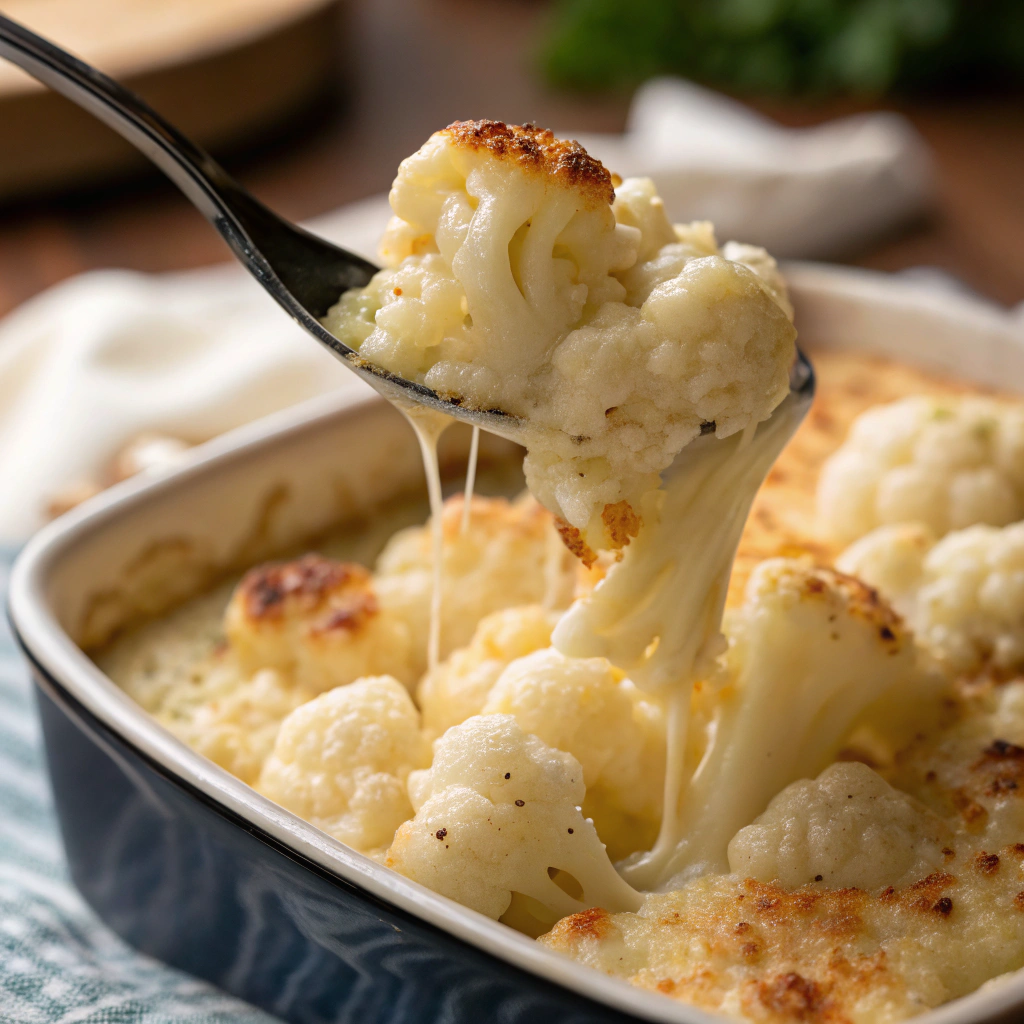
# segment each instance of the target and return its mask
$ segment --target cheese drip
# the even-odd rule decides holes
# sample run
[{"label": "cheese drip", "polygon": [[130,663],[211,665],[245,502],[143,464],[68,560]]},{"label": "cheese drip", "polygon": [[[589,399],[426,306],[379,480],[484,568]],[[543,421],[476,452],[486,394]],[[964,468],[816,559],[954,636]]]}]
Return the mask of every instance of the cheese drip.
[{"label": "cheese drip", "polygon": [[471,443],[468,457],[467,470],[464,488],[464,503],[461,527],[462,533],[466,533],[470,527],[472,502],[473,498],[478,460],[480,429],[479,425],[473,425],[472,430]]},{"label": "cheese drip", "polygon": [[438,439],[455,420],[445,415],[424,407],[410,406],[400,408],[415,431],[420,448],[428,490],[431,518],[432,560],[432,581],[427,654],[428,671],[434,671],[439,663],[443,569],[443,499],[437,452]]},{"label": "cheese drip", "polygon": [[710,434],[695,441],[678,456],[655,500],[644,511],[645,526],[590,596],[576,602],[556,627],[552,639],[555,647],[568,657],[604,657],[627,673],[639,688],[661,696],[668,705],[668,736],[664,812],[658,840],[651,851],[633,858],[620,868],[625,878],[638,889],[655,890],[664,886],[687,865],[687,807],[681,803],[686,781],[686,750],[692,687],[725,647],[721,624],[729,577],[739,540],[754,497],[770,468],[799,425],[810,404],[810,398],[793,392],[755,432],[719,439]]}]

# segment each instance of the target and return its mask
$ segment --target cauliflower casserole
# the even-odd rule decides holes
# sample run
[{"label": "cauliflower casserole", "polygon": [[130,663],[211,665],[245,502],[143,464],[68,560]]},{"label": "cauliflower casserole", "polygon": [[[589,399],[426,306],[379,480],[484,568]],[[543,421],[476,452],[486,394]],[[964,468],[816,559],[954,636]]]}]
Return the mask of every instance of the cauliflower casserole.
[{"label": "cauliflower casserole", "polygon": [[[578,961],[640,987],[742,1020],[869,1023],[904,1020],[1024,967],[1024,405],[864,355],[813,351],[819,392],[809,414],[789,387],[796,331],[784,281],[768,253],[733,241],[720,246],[710,224],[670,225],[650,180],[617,180],[578,146],[531,127],[465,121],[436,134],[398,170],[379,272],[367,287],[344,294],[325,322],[367,360],[471,406],[505,411],[522,429],[526,491],[519,494],[482,470],[482,497],[453,493],[431,522],[356,541],[351,530],[296,557],[266,564],[121,635],[95,655],[100,666],[166,728],[257,790],[353,849]],[[408,522],[410,503],[379,510],[381,524]]]}]

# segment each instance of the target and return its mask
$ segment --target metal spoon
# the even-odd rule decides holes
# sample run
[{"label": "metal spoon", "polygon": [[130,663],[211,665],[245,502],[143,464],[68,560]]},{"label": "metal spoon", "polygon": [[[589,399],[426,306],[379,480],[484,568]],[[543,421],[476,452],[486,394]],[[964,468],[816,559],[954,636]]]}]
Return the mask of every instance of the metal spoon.
[{"label": "metal spoon", "polygon": [[244,189],[214,159],[130,91],[86,63],[0,13],[0,55],[107,124],[156,164],[221,234],[238,260],[299,325],[388,399],[400,405],[424,405],[506,436],[518,435],[516,418],[499,410],[480,411],[462,407],[424,385],[400,377],[366,361],[356,351],[329,333],[319,321],[345,290],[366,285],[379,268],[359,256],[334,245],[279,217]]},{"label": "metal spoon", "polygon": [[[520,419],[499,409],[477,410],[374,365],[325,329],[320,320],[345,290],[364,286],[379,268],[363,258],[334,245],[281,218],[245,190],[215,160],[130,91],[86,63],[0,13],[0,55],[107,124],[156,164],[221,234],[238,260],[299,325],[389,400],[401,406],[423,405],[517,441],[523,439]],[[792,390],[813,389],[813,373],[802,354],[792,368]],[[714,431],[714,423],[703,423],[702,433]]]}]

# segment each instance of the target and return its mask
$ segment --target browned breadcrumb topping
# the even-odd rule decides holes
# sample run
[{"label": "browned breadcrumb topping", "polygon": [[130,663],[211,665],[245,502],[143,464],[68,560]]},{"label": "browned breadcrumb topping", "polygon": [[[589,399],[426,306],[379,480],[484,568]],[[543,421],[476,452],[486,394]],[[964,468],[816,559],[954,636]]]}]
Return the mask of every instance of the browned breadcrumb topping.
[{"label": "browned breadcrumb topping", "polygon": [[500,159],[514,161],[525,169],[541,172],[564,186],[571,187],[592,203],[613,203],[614,187],[611,174],[599,161],[590,156],[577,141],[556,139],[552,132],[530,124],[511,125],[491,120],[456,121],[443,130],[457,146],[473,149],[486,149]]},{"label": "browned breadcrumb topping", "polygon": [[787,972],[768,979],[757,982],[757,999],[765,1009],[774,1015],[786,1020],[825,1020],[829,1019],[825,1012],[829,1005],[822,988],[819,984],[795,972]]},{"label": "browned breadcrumb topping", "polygon": [[[679,926],[682,936],[707,946],[707,963],[677,973],[670,964],[650,965],[628,979],[634,984],[698,1006],[720,1011],[723,998],[737,983],[729,965],[742,961],[755,973],[739,983],[740,1009],[751,1020],[778,1022],[809,1021],[818,1024],[848,1024],[850,1007],[881,986],[895,993],[904,983],[892,971],[884,951],[856,952],[857,947],[871,934],[864,916],[874,903],[890,902],[904,910],[943,920],[954,912],[953,902],[943,891],[956,882],[952,876],[940,871],[901,890],[890,889],[878,897],[857,889],[822,889],[810,886],[790,891],[776,884],[747,879],[730,894],[718,894],[699,906],[690,905],[685,912],[671,911],[658,918],[659,927]],[[562,919],[551,932],[547,944],[564,953],[579,955],[593,943],[605,942],[619,931],[616,920],[600,909]],[[824,938],[827,952],[802,959],[795,953],[804,936]]]},{"label": "browned breadcrumb topping", "polygon": [[970,767],[985,796],[994,797],[1021,791],[1024,780],[1024,747],[996,738],[983,752],[981,757]]},{"label": "browned breadcrumb topping", "polygon": [[994,874],[999,869],[1000,859],[997,854],[990,854],[984,851],[980,851],[975,858],[975,865],[978,871],[983,874],[988,875]]},{"label": "browned breadcrumb topping", "polygon": [[594,939],[601,940],[608,936],[615,928],[608,911],[598,906],[567,917],[561,920],[556,927],[564,932],[574,940]]},{"label": "browned breadcrumb topping", "polygon": [[375,594],[371,591],[355,590],[335,598],[327,615],[310,626],[308,635],[315,637],[341,633],[354,633],[360,631],[372,617],[379,613],[379,604]]},{"label": "browned breadcrumb topping", "polygon": [[642,522],[627,500],[623,500],[613,504],[606,504],[602,512],[601,517],[610,538],[612,547],[618,549],[627,545],[633,537],[638,535]]},{"label": "browned breadcrumb topping", "polygon": [[315,554],[308,554],[294,561],[266,564],[249,571],[239,585],[238,594],[247,617],[256,623],[281,620],[287,612],[295,611],[309,616],[326,610],[326,615],[311,627],[311,634],[358,630],[379,610],[368,570],[359,564],[337,562]]},{"label": "browned breadcrumb topping", "polygon": [[579,529],[559,517],[555,517],[555,526],[564,544],[573,555],[579,559],[588,570],[597,560],[597,555],[585,542]]}]

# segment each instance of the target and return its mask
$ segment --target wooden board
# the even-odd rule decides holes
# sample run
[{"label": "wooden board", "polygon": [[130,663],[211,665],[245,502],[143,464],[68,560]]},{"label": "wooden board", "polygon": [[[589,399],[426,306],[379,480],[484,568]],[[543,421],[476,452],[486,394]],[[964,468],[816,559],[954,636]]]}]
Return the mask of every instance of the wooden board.
[{"label": "wooden board", "polygon": [[[217,147],[246,141],[278,123],[324,90],[336,65],[338,0],[77,0],[5,0],[2,12],[70,50],[138,92],[168,119],[202,144]],[[62,187],[91,184],[142,165],[144,159],[105,126],[4,61],[0,61],[0,199]]]}]

